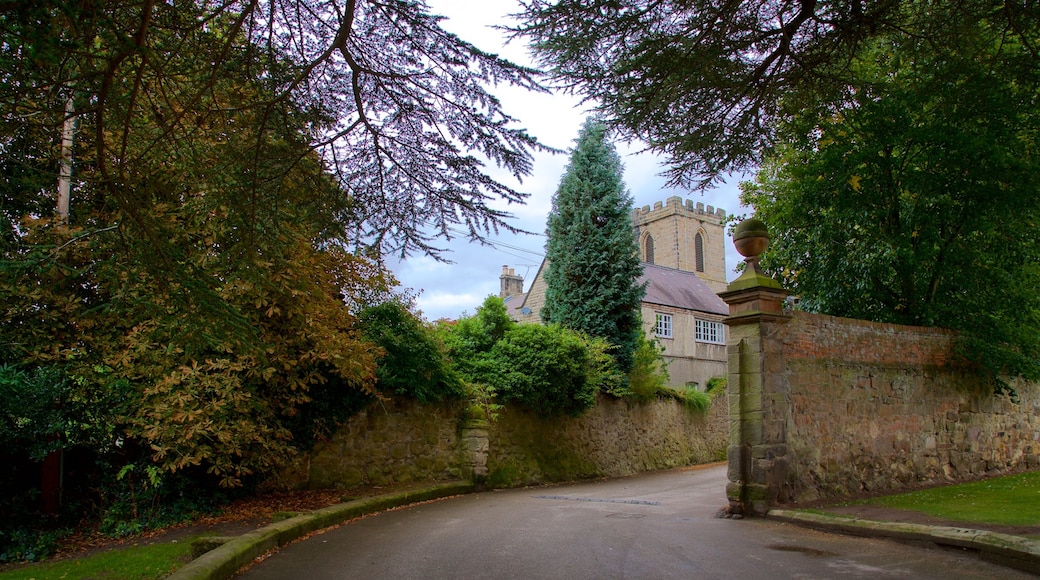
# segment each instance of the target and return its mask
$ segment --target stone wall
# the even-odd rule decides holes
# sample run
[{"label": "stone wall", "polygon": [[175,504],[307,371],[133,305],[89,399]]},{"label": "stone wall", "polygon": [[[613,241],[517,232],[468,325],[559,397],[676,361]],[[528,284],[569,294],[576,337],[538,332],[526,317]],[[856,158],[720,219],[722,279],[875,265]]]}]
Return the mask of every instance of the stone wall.
[{"label": "stone wall", "polygon": [[992,386],[976,374],[953,363],[954,334],[945,330],[873,323],[798,312],[790,322],[778,328],[784,362],[783,371],[789,391],[786,436],[788,472],[786,496],[796,502],[856,493],[896,490],[922,484],[976,479],[982,476],[1040,466],[1040,387],[1035,384],[1017,384],[1018,402],[993,394]]},{"label": "stone wall", "polygon": [[374,403],[344,422],[328,441],[319,443],[309,452],[300,455],[293,464],[268,483],[271,487],[283,489],[315,489],[386,485],[398,483],[461,479],[464,462],[460,444],[461,420],[464,404],[423,405],[411,400],[388,400]]},{"label": "stone wall", "polygon": [[692,412],[673,400],[637,404],[602,396],[594,408],[577,418],[542,419],[517,407],[504,408],[488,430],[488,444],[485,448],[474,442],[472,422],[466,420],[464,404],[424,405],[410,401],[389,401],[375,404],[345,422],[329,441],[319,444],[268,484],[271,488],[289,489],[348,487],[466,478],[472,471],[473,452],[487,453],[487,475],[490,485],[507,486],[605,476],[619,476],[639,472],[720,460],[724,454],[727,440],[726,408],[724,396],[705,413]]},{"label": "stone wall", "polygon": [[728,387],[730,431],[728,496],[733,509],[760,515],[773,506],[837,498],[855,494],[892,492],[922,485],[973,480],[984,476],[1040,467],[1040,384],[1016,383],[1017,401],[995,393],[987,378],[956,362],[954,333],[939,329],[883,324],[796,312],[784,313],[779,310],[783,290],[759,287],[724,294],[731,307]]},{"label": "stone wall", "polygon": [[693,412],[672,400],[641,404],[601,396],[596,406],[579,417],[546,419],[519,409],[509,409],[490,428],[490,451],[488,461],[488,480],[492,485],[511,486],[550,481],[562,481],[596,477],[612,477],[723,460],[728,439],[725,397],[718,397],[706,412]]}]

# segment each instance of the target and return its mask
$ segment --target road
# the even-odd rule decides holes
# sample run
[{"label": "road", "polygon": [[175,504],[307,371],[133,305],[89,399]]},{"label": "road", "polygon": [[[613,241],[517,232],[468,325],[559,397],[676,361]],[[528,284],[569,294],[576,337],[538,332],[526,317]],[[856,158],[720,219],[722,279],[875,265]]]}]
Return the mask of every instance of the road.
[{"label": "road", "polygon": [[725,469],[718,466],[559,486],[478,493],[378,514],[354,521],[285,548],[238,576],[244,580],[279,579],[495,579],[728,578],[777,580],[783,578],[965,578],[1032,578],[1025,574],[979,560],[974,554],[957,550],[907,545],[887,540],[829,534],[762,519],[719,519],[714,516],[724,504]]}]

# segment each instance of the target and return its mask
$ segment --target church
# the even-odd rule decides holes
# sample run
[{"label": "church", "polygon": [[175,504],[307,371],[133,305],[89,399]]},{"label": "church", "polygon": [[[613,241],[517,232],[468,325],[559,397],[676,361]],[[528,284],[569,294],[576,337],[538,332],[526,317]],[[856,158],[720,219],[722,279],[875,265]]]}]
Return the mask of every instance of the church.
[{"label": "church", "polygon": [[[644,331],[662,345],[670,377],[670,386],[681,388],[689,386],[704,390],[709,378],[727,375],[725,326],[722,321],[728,315],[728,306],[716,295],[726,289],[725,239],[724,224],[726,217],[725,211],[674,196],[665,201],[633,210],[632,221],[643,267],[641,282],[647,282],[647,289],[641,305]],[[544,303],[545,285],[543,275],[546,265],[543,260],[527,292],[523,292],[524,280],[506,265],[500,277],[500,295],[505,301],[509,315],[518,322],[540,323],[539,311]]]}]

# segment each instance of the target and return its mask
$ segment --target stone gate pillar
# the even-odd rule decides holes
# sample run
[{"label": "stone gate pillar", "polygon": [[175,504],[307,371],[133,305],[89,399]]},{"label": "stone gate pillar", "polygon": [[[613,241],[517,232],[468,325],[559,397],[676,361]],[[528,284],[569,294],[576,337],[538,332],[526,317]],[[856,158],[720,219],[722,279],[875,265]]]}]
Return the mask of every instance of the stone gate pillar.
[{"label": "stone gate pillar", "polygon": [[727,392],[729,407],[730,442],[727,450],[728,476],[727,495],[732,513],[763,516],[771,506],[786,499],[784,491],[787,474],[786,424],[790,412],[781,342],[777,335],[791,318],[782,308],[789,293],[762,272],[758,265],[758,258],[768,245],[768,234],[762,221],[750,219],[740,223],[734,231],[734,243],[747,262],[744,273],[730,284],[720,296],[729,306],[731,312],[725,321],[728,327],[728,375]]}]

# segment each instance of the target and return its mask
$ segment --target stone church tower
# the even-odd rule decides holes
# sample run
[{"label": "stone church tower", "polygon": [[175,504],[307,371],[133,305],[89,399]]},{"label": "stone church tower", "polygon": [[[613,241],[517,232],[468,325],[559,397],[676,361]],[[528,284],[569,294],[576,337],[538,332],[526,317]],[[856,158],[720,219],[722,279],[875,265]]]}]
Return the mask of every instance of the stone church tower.
[{"label": "stone church tower", "polygon": [[688,272],[694,272],[714,292],[718,293],[726,290],[725,241],[724,222],[726,218],[725,211],[688,200],[684,203],[681,197],[673,196],[663,202],[633,210],[632,219],[640,249],[640,259],[645,262]]}]

